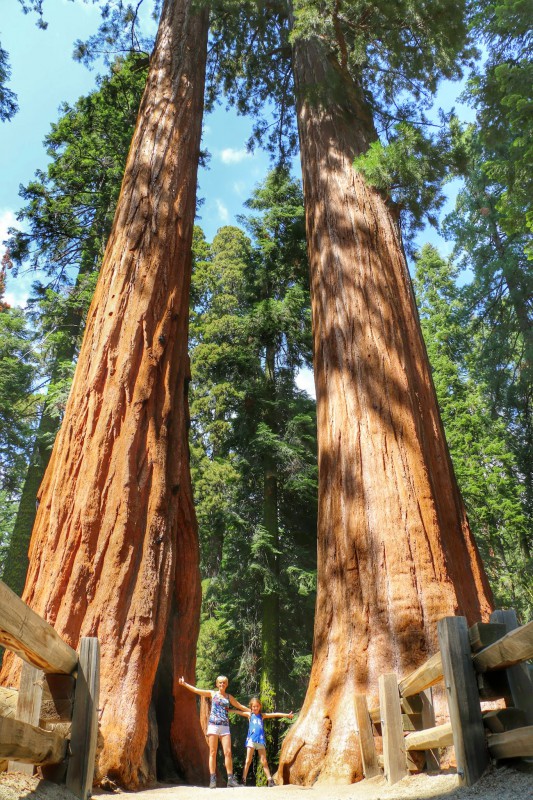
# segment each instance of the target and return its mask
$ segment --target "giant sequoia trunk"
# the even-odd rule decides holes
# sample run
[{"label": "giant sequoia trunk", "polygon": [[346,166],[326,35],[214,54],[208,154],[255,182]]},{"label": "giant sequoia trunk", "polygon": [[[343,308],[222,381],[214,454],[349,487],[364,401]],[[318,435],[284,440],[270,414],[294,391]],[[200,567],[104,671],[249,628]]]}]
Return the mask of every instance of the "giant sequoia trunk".
[{"label": "giant sequoia trunk", "polygon": [[[22,491],[15,521],[6,554],[2,579],[15,593],[21,595],[25,584],[28,566],[28,549],[36,515],[36,498],[50,458],[54,441],[59,427],[59,418],[53,411],[47,398],[44,403]],[[74,359],[84,318],[81,307],[69,306],[64,320],[59,329],[59,341],[54,354],[54,361],[50,371],[50,380],[53,385],[58,380],[64,362],[70,362]],[[80,282],[96,266],[85,261],[81,265],[76,281],[75,291],[79,288]]]},{"label": "giant sequoia trunk", "polygon": [[[102,652],[100,718],[103,746],[99,762],[100,773],[130,788],[153,776],[159,735],[162,768],[187,780],[204,780],[207,763],[205,740],[200,729],[193,695],[179,690],[177,679],[182,673],[193,679],[200,604],[197,533],[190,483],[187,440],[189,372],[187,342],[190,263],[201,130],[208,20],[206,12],[195,12],[193,0],[166,0],[113,226],[88,321],[69,400],[40,493],[40,503],[30,547],[30,566],[23,599],[53,624],[55,629],[75,647],[80,635],[100,637]],[[2,671],[4,684],[14,678],[12,662]]]},{"label": "giant sequoia trunk", "polygon": [[312,672],[300,718],[284,741],[278,772],[284,782],[312,784],[318,778],[352,781],[362,776],[353,700],[356,691],[376,696],[378,675],[391,671],[405,675],[438,649],[435,622],[445,615],[464,614],[472,622],[486,616],[491,608],[491,595],[457,487],[445,441],[397,225],[381,195],[366,184],[352,166],[354,156],[366,150],[376,133],[359,88],[341,68],[325,57],[316,40],[296,44],[294,63],[311,279],[318,424],[319,468],[318,580]]}]

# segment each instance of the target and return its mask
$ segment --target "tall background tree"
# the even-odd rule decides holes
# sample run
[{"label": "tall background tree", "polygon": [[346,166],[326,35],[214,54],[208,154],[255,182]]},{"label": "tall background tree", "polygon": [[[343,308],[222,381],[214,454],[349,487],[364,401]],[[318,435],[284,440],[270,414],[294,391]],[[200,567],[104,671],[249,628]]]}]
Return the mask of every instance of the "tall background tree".
[{"label": "tall background tree", "polygon": [[[193,475],[202,542],[204,573],[204,604],[199,650],[199,679],[209,681],[214,647],[218,664],[235,676],[231,684],[246,694],[260,693],[265,709],[300,703],[306,679],[311,638],[314,585],[316,512],[316,451],[314,402],[295,387],[296,373],[311,358],[310,318],[301,191],[285,169],[274,170],[248,203],[255,214],[242,220],[252,239],[236,228],[221,228],[211,245],[199,241],[193,280],[193,313],[191,326],[193,391],[192,416]],[[269,743],[272,759],[278,755],[278,730],[272,725]]]},{"label": "tall background tree", "polygon": [[[516,466],[525,523],[517,533],[523,567],[517,572],[517,590],[519,595],[531,580],[533,515],[533,259],[532,239],[533,219],[531,175],[533,171],[531,96],[533,65],[531,57],[531,28],[526,3],[491,2],[486,4],[475,19],[477,32],[484,38],[488,53],[487,61],[474,73],[467,86],[465,97],[476,110],[476,122],[464,132],[466,161],[463,168],[464,186],[458,197],[455,211],[445,220],[445,232],[454,243],[454,259],[468,276],[467,302],[474,317],[478,349],[477,369],[478,379],[487,389],[488,408],[492,419],[505,426],[507,443]],[[528,600],[516,603],[527,614]],[[514,570],[510,565],[502,568],[504,574]]]},{"label": "tall background tree", "polygon": [[513,443],[516,423],[494,412],[492,380],[494,372],[486,369],[484,329],[471,302],[472,285],[459,285],[460,268],[449,260],[444,260],[432,246],[425,245],[416,261],[415,290],[440,408],[453,462],[468,514],[498,606],[515,608],[524,621],[531,617],[532,604],[530,555],[522,547],[531,528],[528,516],[528,485],[520,467]]},{"label": "tall background tree", "polygon": [[27,464],[28,452],[27,442],[32,438],[35,414],[39,403],[38,397],[34,391],[34,377],[40,363],[35,345],[35,338],[25,314],[22,310],[10,308],[4,301],[4,266],[0,271],[0,566],[4,563],[14,519],[16,515],[22,485]]}]

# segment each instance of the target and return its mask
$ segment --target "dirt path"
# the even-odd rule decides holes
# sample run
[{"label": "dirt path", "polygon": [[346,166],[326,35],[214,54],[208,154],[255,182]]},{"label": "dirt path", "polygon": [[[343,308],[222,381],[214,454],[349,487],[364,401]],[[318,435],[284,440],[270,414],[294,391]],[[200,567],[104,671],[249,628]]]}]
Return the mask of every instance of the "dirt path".
[{"label": "dirt path", "polygon": [[[202,787],[176,786],[162,786],[138,792],[94,792],[93,800],[162,800],[245,800],[326,800],[533,800],[533,775],[506,768],[493,770],[472,788],[458,788],[456,775],[450,774],[410,776],[391,787],[381,777],[347,786],[320,784],[312,787],[282,786],[271,789],[265,787],[210,790]],[[18,773],[4,773],[0,778],[0,800],[75,800],[72,794],[61,787]]]},{"label": "dirt path", "polygon": [[[346,786],[320,784],[312,787],[280,786],[270,790],[266,787],[210,790],[198,787],[161,787],[134,793],[120,793],[114,796],[120,800],[176,800],[257,800],[341,800],[533,800],[533,775],[505,768],[492,771],[472,788],[458,788],[456,774],[422,775],[409,776],[390,788],[381,777]],[[113,796],[99,793],[94,796],[94,800]]]}]

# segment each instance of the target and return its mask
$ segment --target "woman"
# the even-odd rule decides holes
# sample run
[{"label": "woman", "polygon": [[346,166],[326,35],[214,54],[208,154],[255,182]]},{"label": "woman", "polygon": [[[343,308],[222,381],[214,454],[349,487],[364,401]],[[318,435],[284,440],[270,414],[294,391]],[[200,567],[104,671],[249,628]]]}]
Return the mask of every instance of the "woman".
[{"label": "woman", "polygon": [[186,683],[182,675],[178,682],[188,690],[198,695],[211,698],[211,710],[207,730],[207,736],[209,748],[209,763],[210,779],[209,788],[216,788],[216,758],[219,738],[222,746],[227,774],[227,787],[234,787],[240,786],[233,774],[233,768],[231,746],[231,737],[228,713],[230,704],[245,713],[250,710],[241,704],[231,695],[227,693],[228,683],[227,676],[218,676],[215,682],[216,690],[204,690]]}]

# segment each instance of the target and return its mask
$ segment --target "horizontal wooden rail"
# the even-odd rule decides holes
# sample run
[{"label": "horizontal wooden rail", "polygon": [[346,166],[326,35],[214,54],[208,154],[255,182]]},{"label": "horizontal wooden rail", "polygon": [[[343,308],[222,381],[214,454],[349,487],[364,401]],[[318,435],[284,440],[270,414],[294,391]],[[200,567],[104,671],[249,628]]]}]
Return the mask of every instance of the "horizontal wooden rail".
[{"label": "horizontal wooden rail", "polygon": [[[429,688],[442,680],[443,676],[441,652],[437,652],[421,666],[398,683],[398,687],[401,698],[411,697]],[[379,707],[374,707],[368,711],[373,724],[379,724],[381,720]]]},{"label": "horizontal wooden rail", "polygon": [[519,728],[500,733],[490,735],[488,738],[488,747],[491,756],[496,759],[519,757],[533,757],[533,726],[526,726],[528,727]]},{"label": "horizontal wooden rail", "polygon": [[410,733],[405,737],[406,750],[411,751],[422,750],[446,747],[453,744],[453,736],[451,723],[446,723],[435,727]]},{"label": "horizontal wooden rail", "polygon": [[29,607],[4,583],[0,580],[0,644],[12,650],[26,662],[48,673],[70,674],[76,669],[78,658],[76,651],[66,644],[51,626]]},{"label": "horizontal wooden rail", "polygon": [[22,721],[4,717],[0,717],[0,759],[14,759],[18,761],[40,765],[60,763],[66,757],[67,740],[52,732],[45,731]]},{"label": "horizontal wooden rail", "polygon": [[439,651],[429,659],[415,671],[399,682],[399,692],[402,697],[408,697],[417,694],[430,687],[442,680],[443,674],[441,653]]},{"label": "horizontal wooden rail", "polygon": [[526,625],[511,631],[502,638],[485,648],[474,656],[473,661],[475,668],[478,672],[507,668],[526,660],[533,658],[533,620]]}]

